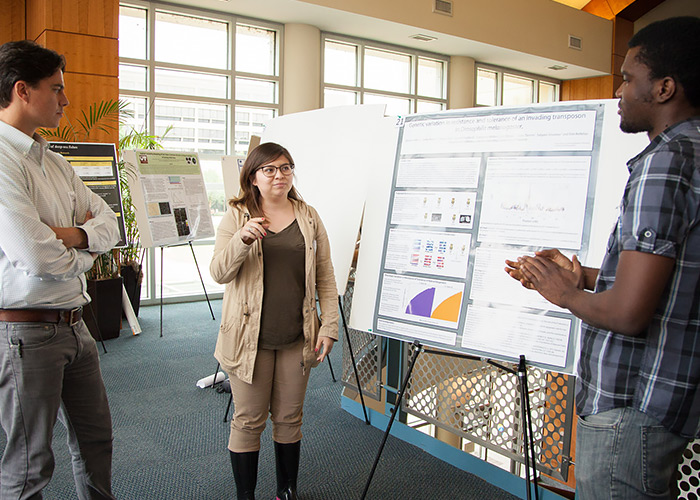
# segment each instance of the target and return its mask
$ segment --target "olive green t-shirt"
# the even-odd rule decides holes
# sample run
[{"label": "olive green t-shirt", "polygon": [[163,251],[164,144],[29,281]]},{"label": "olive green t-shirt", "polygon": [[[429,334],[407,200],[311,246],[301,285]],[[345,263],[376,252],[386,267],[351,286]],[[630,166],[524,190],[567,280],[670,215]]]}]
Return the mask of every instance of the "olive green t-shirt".
[{"label": "olive green t-shirt", "polygon": [[297,222],[295,219],[291,224],[277,234],[267,229],[267,234],[262,241],[264,277],[263,301],[258,345],[258,349],[279,349],[291,346],[303,336],[303,318],[302,313],[305,288],[305,242]]}]

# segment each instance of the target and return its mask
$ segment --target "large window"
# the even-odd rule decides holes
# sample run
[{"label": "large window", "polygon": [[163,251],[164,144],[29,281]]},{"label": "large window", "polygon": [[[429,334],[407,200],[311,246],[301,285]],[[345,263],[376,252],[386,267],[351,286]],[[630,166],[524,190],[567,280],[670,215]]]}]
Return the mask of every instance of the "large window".
[{"label": "large window", "polygon": [[392,115],[404,115],[417,112],[439,111],[447,108],[446,87],[448,57],[408,49],[381,45],[376,43],[332,35],[324,35],[323,80],[323,97],[324,107],[344,105],[381,103],[387,105],[386,113]]},{"label": "large window", "polygon": [[494,106],[499,105],[514,106],[535,103],[544,103],[555,102],[559,100],[560,81],[539,76],[478,64],[476,78],[476,106]]},{"label": "large window", "polygon": [[[246,155],[251,135],[261,135],[265,122],[279,114],[281,25],[249,20],[225,14],[220,15],[155,3],[135,0],[120,4],[119,35],[119,75],[120,97],[129,103],[128,126],[164,137],[162,142],[165,149],[195,151],[199,153],[215,226],[217,226],[225,210],[221,164],[221,155]],[[164,249],[164,297],[202,296],[203,292],[190,250],[187,246]],[[160,252],[151,251],[146,258],[146,278],[143,292],[147,300],[158,296],[160,284]],[[212,281],[207,267],[213,250],[213,240],[202,240],[193,245],[208,292],[219,292],[224,289]]]}]

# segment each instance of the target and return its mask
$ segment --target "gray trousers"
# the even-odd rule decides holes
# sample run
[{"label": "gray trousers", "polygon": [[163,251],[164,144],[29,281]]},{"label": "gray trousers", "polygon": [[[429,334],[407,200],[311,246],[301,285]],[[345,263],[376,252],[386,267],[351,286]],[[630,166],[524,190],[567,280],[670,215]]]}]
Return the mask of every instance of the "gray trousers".
[{"label": "gray trousers", "polygon": [[96,345],[82,319],[72,327],[68,324],[0,322],[0,421],[7,436],[7,442],[0,469],[0,500],[41,499],[43,489],[51,478],[54,468],[54,458],[51,446],[56,417],[66,426],[77,495],[80,500],[97,499],[114,499],[111,490],[112,427],[109,408],[100,369]]}]

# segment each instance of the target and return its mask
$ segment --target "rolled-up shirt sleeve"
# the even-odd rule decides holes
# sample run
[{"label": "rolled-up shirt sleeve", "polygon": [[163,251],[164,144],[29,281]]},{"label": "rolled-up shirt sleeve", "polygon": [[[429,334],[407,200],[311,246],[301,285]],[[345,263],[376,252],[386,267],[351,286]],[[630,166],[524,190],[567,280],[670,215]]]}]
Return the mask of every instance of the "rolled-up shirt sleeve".
[{"label": "rolled-up shirt sleeve", "polygon": [[666,145],[645,156],[632,173],[626,188],[625,199],[630,200],[623,208],[622,215],[620,241],[622,249],[650,253],[676,259],[679,247],[686,237],[691,222],[696,215],[693,207],[688,206],[688,193],[695,167],[692,159],[669,149]]}]

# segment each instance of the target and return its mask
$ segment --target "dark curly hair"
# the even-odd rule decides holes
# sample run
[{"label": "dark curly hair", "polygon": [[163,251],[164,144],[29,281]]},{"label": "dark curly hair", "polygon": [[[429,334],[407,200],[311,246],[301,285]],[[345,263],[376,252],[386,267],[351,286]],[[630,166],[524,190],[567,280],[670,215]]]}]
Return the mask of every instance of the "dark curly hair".
[{"label": "dark curly hair", "polygon": [[639,47],[637,60],[648,67],[652,79],[671,77],[683,88],[686,97],[692,106],[696,107],[700,106],[700,18],[687,16],[670,18],[650,24],[635,34],[628,43],[629,48]]}]

